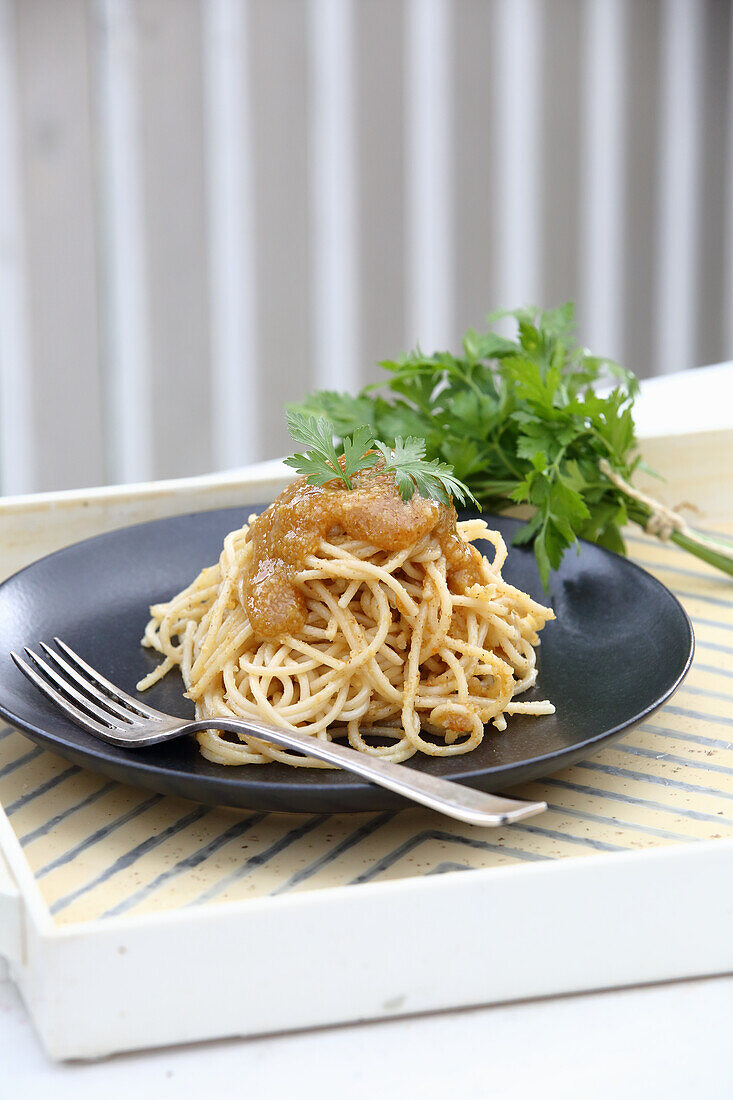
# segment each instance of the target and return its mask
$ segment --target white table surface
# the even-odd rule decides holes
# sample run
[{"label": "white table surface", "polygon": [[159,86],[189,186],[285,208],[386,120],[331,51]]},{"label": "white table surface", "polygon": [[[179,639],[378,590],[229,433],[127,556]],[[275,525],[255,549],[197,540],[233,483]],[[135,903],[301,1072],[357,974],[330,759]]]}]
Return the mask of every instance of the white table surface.
[{"label": "white table surface", "polygon": [[[535,1093],[544,1100],[642,1098],[726,1100],[733,1096],[733,1058],[729,1028],[733,1010],[733,977],[720,977],[646,987],[549,999],[253,1039],[231,1040],[121,1056],[96,1063],[57,1065],[46,1058],[13,984],[0,980],[0,1097],[42,1096],[59,1100],[103,1096],[105,1100],[133,1096],[219,1097],[246,1096],[262,1100],[358,1100],[375,1097],[429,1100],[522,1097]],[[733,363],[646,382],[637,406],[637,422],[641,436],[733,426]]]},{"label": "white table surface", "polygon": [[545,1100],[678,1100],[729,1100],[733,1092],[730,1022],[733,1003],[733,978],[713,978],[662,986],[568,997],[254,1039],[234,1040],[121,1056],[96,1063],[55,1065],[46,1059],[12,985],[0,982],[0,1094],[4,1099],[34,1097],[70,1100],[164,1097],[228,1100],[234,1096],[262,1100],[483,1100],[535,1097]]}]

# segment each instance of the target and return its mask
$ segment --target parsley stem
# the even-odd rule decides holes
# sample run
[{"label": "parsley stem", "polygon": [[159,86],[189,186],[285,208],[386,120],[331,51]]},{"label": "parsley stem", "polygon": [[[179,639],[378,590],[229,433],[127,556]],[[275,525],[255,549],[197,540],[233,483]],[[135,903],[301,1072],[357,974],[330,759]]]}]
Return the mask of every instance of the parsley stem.
[{"label": "parsley stem", "polygon": [[524,475],[510,460],[506,454],[500,443],[497,440],[492,442],[492,448],[495,450],[506,467],[520,482],[524,480]]},{"label": "parsley stem", "polygon": [[[733,546],[710,538],[691,528],[684,532],[673,531],[668,539],[684,550],[729,576],[733,576]],[[646,531],[647,525],[651,516],[651,510],[645,506],[635,503],[629,508],[628,513],[630,519]]]},{"label": "parsley stem", "polygon": [[733,577],[733,551],[729,551],[728,554],[721,553],[712,548],[702,536],[698,536],[697,532],[691,537],[675,531],[670,537],[678,546],[730,576]]}]

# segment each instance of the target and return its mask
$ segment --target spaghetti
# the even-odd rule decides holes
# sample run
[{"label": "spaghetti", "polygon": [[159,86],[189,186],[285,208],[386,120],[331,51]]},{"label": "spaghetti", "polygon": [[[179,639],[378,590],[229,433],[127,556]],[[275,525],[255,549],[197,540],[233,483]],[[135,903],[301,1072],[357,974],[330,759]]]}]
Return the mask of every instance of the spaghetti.
[{"label": "spaghetti", "polygon": [[[481,743],[487,722],[505,730],[508,714],[552,714],[552,703],[516,700],[535,683],[537,633],[554,614],[505,581],[500,574],[507,552],[502,537],[478,518],[458,523],[454,508],[415,495],[403,502],[389,477],[367,471],[355,479],[354,490],[295,482],[263,513],[226,537],[218,564],[204,569],[194,582],[168,602],[153,606],[142,643],[160,653],[163,662],[137,685],[143,691],[178,665],[198,718],[259,718],[324,739],[345,737],[356,750],[400,762],[419,752],[433,757],[469,753]],[[280,761],[295,766],[329,766],[249,736],[206,731],[197,734],[203,756],[228,766]],[[471,544],[480,538],[494,545],[494,558],[490,563]]]}]

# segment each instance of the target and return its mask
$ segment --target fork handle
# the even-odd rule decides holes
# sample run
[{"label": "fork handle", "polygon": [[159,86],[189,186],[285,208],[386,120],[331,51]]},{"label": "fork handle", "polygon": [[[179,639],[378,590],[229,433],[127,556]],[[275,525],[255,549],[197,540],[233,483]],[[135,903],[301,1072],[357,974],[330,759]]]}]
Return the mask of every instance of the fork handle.
[{"label": "fork handle", "polygon": [[500,826],[518,821],[547,810],[546,803],[521,801],[490,794],[392,762],[362,753],[344,745],[319,739],[295,730],[286,730],[255,719],[235,720],[221,718],[201,720],[186,724],[181,733],[215,729],[239,734],[243,732],[290,749],[302,751],[313,757],[348,771],[438,812],[477,826]]}]

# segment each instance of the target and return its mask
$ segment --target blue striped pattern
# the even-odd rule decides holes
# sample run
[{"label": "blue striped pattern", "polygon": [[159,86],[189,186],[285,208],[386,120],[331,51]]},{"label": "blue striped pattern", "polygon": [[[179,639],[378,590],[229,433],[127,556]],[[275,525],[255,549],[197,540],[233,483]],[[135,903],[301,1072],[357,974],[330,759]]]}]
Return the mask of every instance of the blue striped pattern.
[{"label": "blue striped pattern", "polygon": [[108,782],[31,744],[16,732],[0,728],[0,798],[55,917],[69,923],[172,908],[197,907],[266,894],[278,895],[333,886],[594,855],[733,836],[733,644],[733,603],[726,586],[703,568],[692,569],[681,554],[644,538],[633,538],[635,557],[674,585],[679,580],[698,635],[698,655],[685,685],[663,710],[598,755],[549,778],[522,787],[515,793],[548,801],[547,815],[506,829],[487,832],[435,817],[419,809],[395,813],[290,816],[258,813],[242,814],[193,805]]}]

